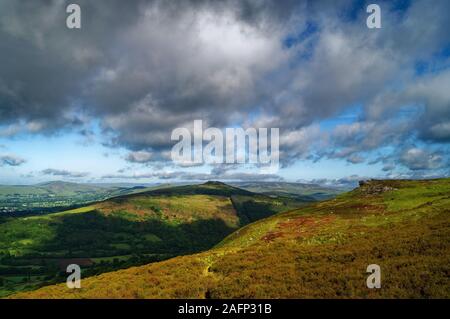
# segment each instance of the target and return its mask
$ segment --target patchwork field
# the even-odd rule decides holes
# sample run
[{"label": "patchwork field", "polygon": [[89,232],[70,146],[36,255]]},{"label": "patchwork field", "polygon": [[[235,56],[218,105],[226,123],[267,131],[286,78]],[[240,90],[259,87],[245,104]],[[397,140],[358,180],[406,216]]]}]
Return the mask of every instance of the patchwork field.
[{"label": "patchwork field", "polygon": [[[51,182],[32,185],[0,185],[0,213],[17,216],[40,214],[51,212],[55,212],[81,206],[90,203],[110,198],[116,196],[135,193],[150,188],[140,187],[124,187],[109,185],[81,184],[57,181]],[[157,185],[151,188],[158,188]]]}]

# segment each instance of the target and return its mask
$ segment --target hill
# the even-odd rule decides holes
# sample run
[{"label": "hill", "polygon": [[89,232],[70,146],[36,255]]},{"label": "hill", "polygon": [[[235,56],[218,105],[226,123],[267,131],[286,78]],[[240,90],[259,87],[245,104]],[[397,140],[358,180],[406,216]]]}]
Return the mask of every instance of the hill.
[{"label": "hill", "polygon": [[184,186],[156,189],[116,197],[87,206],[57,213],[17,218],[0,218],[0,297],[14,292],[32,289],[41,286],[63,281],[66,275],[65,268],[61,266],[74,259],[83,261],[84,276],[90,276],[109,271],[166,259],[175,256],[190,254],[209,249],[237,229],[249,223],[304,204],[288,198],[275,198],[253,193],[221,183],[210,182],[200,185]]},{"label": "hill", "polygon": [[[370,181],[358,188],[337,198],[272,216],[245,226],[232,234],[212,249],[201,253],[180,257],[83,279],[81,289],[70,290],[63,284],[45,287],[36,291],[14,295],[15,298],[351,298],[450,298],[450,179],[416,181]],[[367,289],[366,284],[366,267],[370,264],[378,264],[382,268],[382,289]]]},{"label": "hill", "polygon": [[331,198],[350,189],[325,187],[315,184],[280,182],[235,182],[230,184],[232,185],[252,192],[267,194],[265,195],[285,196],[295,198],[305,201],[312,201],[323,200]]}]

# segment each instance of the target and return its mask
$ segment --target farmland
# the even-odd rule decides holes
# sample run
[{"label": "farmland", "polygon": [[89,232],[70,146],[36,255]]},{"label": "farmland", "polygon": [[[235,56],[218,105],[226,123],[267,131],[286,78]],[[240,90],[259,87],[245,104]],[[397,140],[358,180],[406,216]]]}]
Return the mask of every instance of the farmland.
[{"label": "farmland", "polygon": [[133,193],[140,191],[146,187],[130,187],[103,185],[81,184],[56,181],[32,185],[0,185],[0,214],[7,214],[11,216],[18,216],[47,213],[84,205],[90,203],[107,199],[115,196]]}]

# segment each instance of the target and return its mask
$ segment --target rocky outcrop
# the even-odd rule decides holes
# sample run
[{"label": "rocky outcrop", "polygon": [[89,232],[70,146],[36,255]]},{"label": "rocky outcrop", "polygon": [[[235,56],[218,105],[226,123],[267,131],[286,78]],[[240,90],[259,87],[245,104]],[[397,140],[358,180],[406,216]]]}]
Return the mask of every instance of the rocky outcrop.
[{"label": "rocky outcrop", "polygon": [[397,189],[393,187],[388,185],[382,181],[378,180],[367,180],[365,181],[359,181],[359,190],[363,193],[367,194],[368,195],[375,195],[383,193]]}]

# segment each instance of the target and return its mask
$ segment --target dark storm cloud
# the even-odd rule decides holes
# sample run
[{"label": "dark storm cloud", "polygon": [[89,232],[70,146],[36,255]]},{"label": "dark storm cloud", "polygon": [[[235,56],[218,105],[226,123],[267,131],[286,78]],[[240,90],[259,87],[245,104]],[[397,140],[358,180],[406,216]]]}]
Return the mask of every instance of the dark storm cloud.
[{"label": "dark storm cloud", "polygon": [[[66,15],[65,11],[68,1],[46,1],[42,0],[22,2],[8,0],[0,2],[0,124],[16,124],[20,118],[28,123],[35,123],[36,130],[30,132],[51,131],[79,123],[75,114],[77,104],[83,101],[82,89],[85,83],[108,58],[107,52],[111,49],[108,33],[114,34],[134,20],[138,14],[139,0],[126,4],[122,1],[108,1],[108,5],[100,6],[99,2],[85,1],[78,2],[83,6],[83,25],[87,32],[69,30],[65,26]],[[26,124],[22,130],[30,131]]]},{"label": "dark storm cloud", "polygon": [[[285,167],[299,159],[342,158],[352,163],[361,163],[365,153],[387,145],[398,146],[412,135],[430,142],[447,143],[450,139],[450,98],[448,94],[449,80],[446,62],[422,80],[415,73],[416,62],[432,60],[448,43],[450,1],[413,1],[402,15],[392,9],[392,2],[380,1],[383,11],[383,28],[377,31],[365,28],[365,6],[355,7],[355,1],[180,1],[76,1],[82,7],[82,30],[70,30],[65,27],[65,8],[69,1],[17,1],[7,0],[0,3],[0,123],[0,136],[9,137],[24,133],[53,133],[65,128],[87,133],[90,119],[99,120],[104,144],[110,147],[125,147],[131,151],[125,160],[138,164],[167,160],[171,145],[170,134],[175,127],[191,127],[193,119],[203,119],[208,126],[224,127],[242,123],[248,126],[280,128],[281,138],[280,160]],[[330,134],[325,134],[314,122],[333,117],[355,104],[362,104],[362,114],[354,123],[341,125]],[[402,107],[413,103],[422,110],[398,121],[394,119],[402,112]],[[353,20],[342,13],[355,11]]]},{"label": "dark storm cloud", "polygon": [[[275,36],[284,22],[292,13],[293,1],[127,1],[77,1],[82,9],[82,30],[70,30],[65,27],[65,8],[69,1],[42,1],[28,2],[5,1],[0,4],[0,48],[2,63],[0,67],[0,124],[13,124],[3,135],[23,133],[49,132],[80,123],[77,116],[81,110],[91,116],[105,118],[103,130],[113,130],[115,134],[112,145],[122,145],[135,149],[146,147],[159,148],[167,147],[169,141],[167,131],[187,120],[206,116],[218,125],[225,125],[232,113],[251,104],[257,95],[256,84],[263,73],[270,69],[269,59],[277,59],[281,45]],[[139,121],[132,118],[126,123],[117,123],[117,117],[152,112]],[[27,123],[35,123],[35,131],[28,129]],[[25,120],[24,126],[16,124],[19,119]],[[217,114],[217,108],[222,108],[221,115]]]}]

